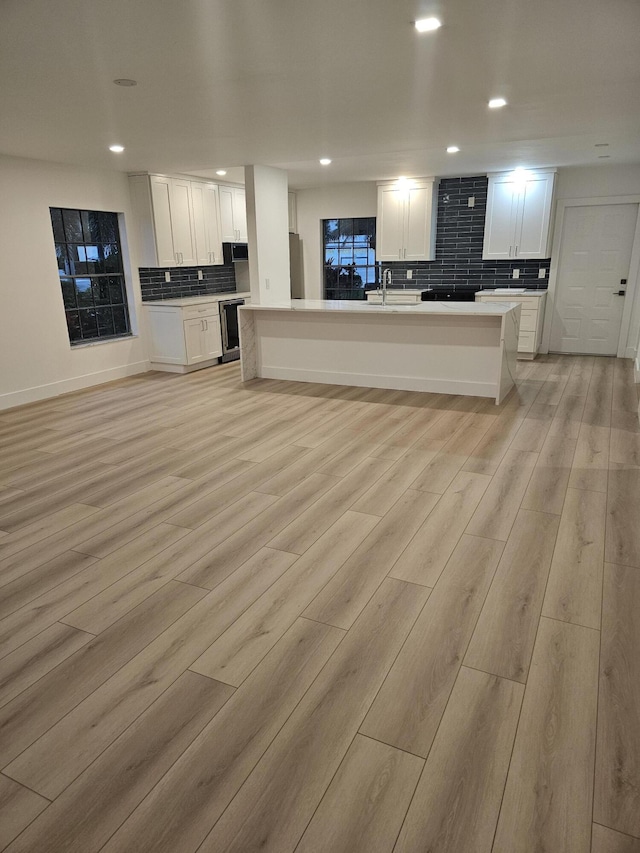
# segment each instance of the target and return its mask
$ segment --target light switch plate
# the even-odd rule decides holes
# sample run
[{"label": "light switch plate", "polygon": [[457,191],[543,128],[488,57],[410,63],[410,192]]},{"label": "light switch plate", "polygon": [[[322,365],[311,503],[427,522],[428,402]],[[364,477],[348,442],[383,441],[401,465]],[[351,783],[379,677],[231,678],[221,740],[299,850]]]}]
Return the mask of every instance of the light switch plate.
[{"label": "light switch plate", "polygon": [[203,280],[203,274],[202,270],[198,270],[198,280],[201,281]]},{"label": "light switch plate", "polygon": [[407,274],[406,276],[408,280],[411,280],[413,276],[413,271],[410,269],[407,270]]},{"label": "light switch plate", "polygon": [[520,275],[520,270],[519,268],[515,268],[514,270],[513,268],[513,273],[512,275],[513,279],[519,279]]},{"label": "light switch plate", "polygon": [[171,279],[171,276],[170,271],[165,271],[165,281],[166,283],[170,283]]},{"label": "light switch plate", "polygon": [[544,268],[540,268],[539,271],[538,278],[540,279],[544,279],[546,276],[546,269]]},{"label": "light switch plate", "polygon": [[468,198],[468,207],[470,208],[474,208],[475,206],[475,197],[473,196],[469,197]]}]

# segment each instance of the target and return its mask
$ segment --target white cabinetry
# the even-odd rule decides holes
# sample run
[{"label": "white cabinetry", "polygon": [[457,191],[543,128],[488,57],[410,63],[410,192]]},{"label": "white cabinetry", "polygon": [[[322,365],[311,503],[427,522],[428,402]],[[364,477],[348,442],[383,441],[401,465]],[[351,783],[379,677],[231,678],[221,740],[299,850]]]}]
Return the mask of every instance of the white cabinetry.
[{"label": "white cabinetry", "polygon": [[437,185],[435,179],[428,178],[409,181],[401,187],[395,182],[378,185],[377,230],[377,259],[381,261],[416,261],[433,260],[435,256],[436,197]]},{"label": "white cabinetry", "polygon": [[222,249],[222,244],[220,232],[218,187],[216,184],[191,182],[194,227],[197,257],[197,265],[223,264]]},{"label": "white cabinetry", "polygon": [[222,344],[218,301],[187,307],[150,305],[146,306],[150,334],[150,361],[154,369],[183,373],[214,363],[222,354]]},{"label": "white cabinetry", "polygon": [[221,236],[222,242],[247,242],[247,235],[246,202],[245,189],[238,187],[221,186],[219,188],[221,228]]},{"label": "white cabinetry", "polygon": [[550,257],[550,227],[555,171],[551,170],[528,171],[489,175],[483,250],[483,259],[512,260],[521,258],[540,259]]},{"label": "white cabinetry", "polygon": [[217,185],[160,175],[131,175],[130,180],[132,203],[140,238],[141,265],[148,267],[167,267],[223,264],[219,222],[218,189]]},{"label": "white cabinetry", "polygon": [[547,294],[545,290],[534,294],[519,294],[497,293],[489,291],[481,291],[476,294],[476,302],[513,302],[521,304],[521,310],[518,343],[518,357],[522,359],[533,359],[537,354],[541,345],[545,307]]}]

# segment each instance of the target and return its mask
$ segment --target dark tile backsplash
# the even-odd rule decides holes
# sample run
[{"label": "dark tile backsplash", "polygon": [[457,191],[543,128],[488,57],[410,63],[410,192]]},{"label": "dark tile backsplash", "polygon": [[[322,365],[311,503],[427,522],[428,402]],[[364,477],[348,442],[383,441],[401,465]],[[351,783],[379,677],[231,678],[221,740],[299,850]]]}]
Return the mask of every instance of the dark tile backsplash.
[{"label": "dark tile backsplash", "polygon": [[[139,268],[139,273],[142,297],[142,301],[151,301],[236,291],[235,269],[233,264],[217,266],[211,266],[168,268]],[[169,272],[171,276],[171,282],[165,282],[165,272]],[[203,280],[198,280],[198,270],[202,270]]]},{"label": "dark tile backsplash", "polygon": [[[436,240],[436,257],[434,261],[424,262],[397,262],[381,263],[381,267],[392,269],[392,287],[419,288],[445,286],[460,290],[472,286],[474,290],[493,287],[523,287],[539,289],[547,289],[550,259],[505,261],[483,260],[482,255],[488,180],[486,176],[441,179],[439,186]],[[514,268],[520,269],[520,277],[513,280],[512,273]],[[538,278],[540,268],[545,268],[547,276],[543,279]],[[475,196],[475,205],[472,209],[468,207],[468,199]],[[406,275],[408,268],[413,271],[412,279],[408,280]]]}]

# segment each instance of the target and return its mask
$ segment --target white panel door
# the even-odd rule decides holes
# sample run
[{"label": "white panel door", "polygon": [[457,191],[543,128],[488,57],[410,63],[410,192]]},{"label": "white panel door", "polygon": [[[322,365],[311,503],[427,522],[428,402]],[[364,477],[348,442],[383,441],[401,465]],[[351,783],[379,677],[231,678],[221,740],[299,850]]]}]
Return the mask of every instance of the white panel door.
[{"label": "white panel door", "polygon": [[378,191],[376,259],[382,261],[396,261],[402,259],[404,234],[403,236],[404,200],[401,194],[396,187],[379,186]]},{"label": "white panel door", "polygon": [[403,259],[415,261],[426,260],[431,260],[430,249],[430,240],[433,186],[427,187],[410,187],[406,193],[405,208],[404,239],[404,252]]},{"label": "white panel door", "polygon": [[638,213],[638,204],[613,204],[573,207],[567,207],[564,216],[550,347],[555,352],[609,355],[617,354],[624,299],[618,292],[625,289],[619,280],[628,278],[631,254]]},{"label": "white panel door", "polygon": [[515,246],[515,230],[519,193],[511,176],[490,176],[489,180],[483,249],[483,259],[493,259],[508,260],[513,257]]},{"label": "white panel door", "polygon": [[554,178],[553,172],[539,175],[533,175],[527,178],[524,186],[521,190],[518,205],[517,228],[515,238],[516,244],[514,252],[515,257],[532,259],[548,257],[548,239]]},{"label": "white panel door", "polygon": [[150,182],[155,230],[157,261],[159,266],[175,266],[177,261],[174,252],[171,207],[171,179],[159,176],[151,176]]},{"label": "white panel door", "polygon": [[203,318],[204,324],[204,351],[206,359],[222,356],[222,347],[221,326],[219,313],[212,315],[208,315]]},{"label": "white panel door", "polygon": [[189,365],[205,360],[209,357],[207,351],[207,342],[205,334],[205,319],[196,318],[189,320],[185,320],[183,324],[186,349],[186,360]]}]

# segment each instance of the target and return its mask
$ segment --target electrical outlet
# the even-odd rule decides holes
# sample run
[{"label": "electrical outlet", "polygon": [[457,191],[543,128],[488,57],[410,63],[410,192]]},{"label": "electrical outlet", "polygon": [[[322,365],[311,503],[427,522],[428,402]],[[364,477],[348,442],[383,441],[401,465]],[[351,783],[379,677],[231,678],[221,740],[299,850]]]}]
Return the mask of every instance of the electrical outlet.
[{"label": "electrical outlet", "polygon": [[515,268],[514,270],[513,268],[513,273],[512,275],[513,279],[519,279],[520,275],[520,270],[519,268]]},{"label": "electrical outlet", "polygon": [[406,278],[409,280],[411,280],[413,276],[413,271],[410,269],[408,269],[406,274]]},{"label": "electrical outlet", "polygon": [[540,268],[539,271],[538,278],[540,279],[544,279],[546,276],[546,269],[544,268]]},{"label": "electrical outlet", "polygon": [[270,279],[266,278],[265,281],[265,286],[268,291],[270,288]]},{"label": "electrical outlet", "polygon": [[198,270],[198,280],[201,281],[203,280],[203,274],[202,270]]},{"label": "electrical outlet", "polygon": [[164,275],[165,277],[165,281],[166,283],[170,283],[171,281],[171,276],[170,271],[165,271]]},{"label": "electrical outlet", "polygon": [[475,206],[475,198],[476,197],[472,196],[468,198],[468,207],[470,208],[474,208]]}]

